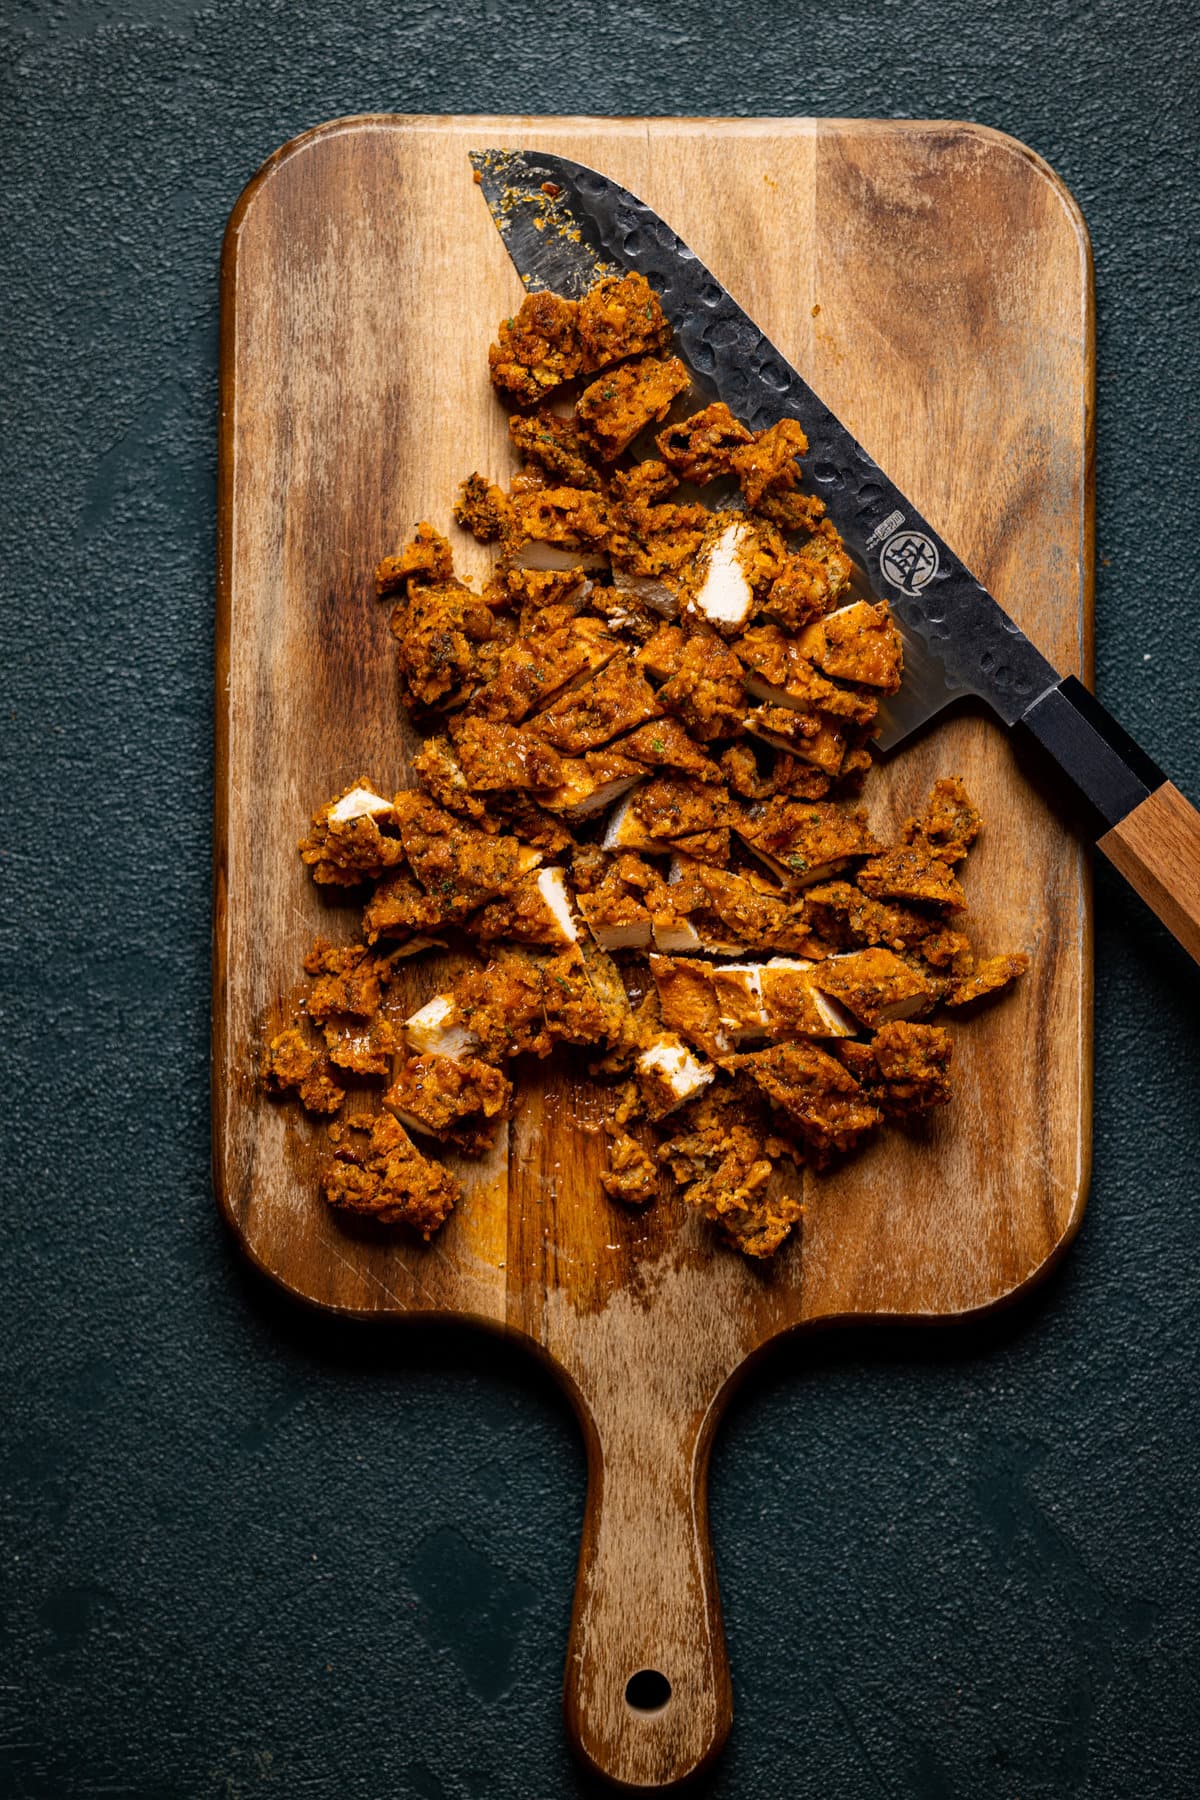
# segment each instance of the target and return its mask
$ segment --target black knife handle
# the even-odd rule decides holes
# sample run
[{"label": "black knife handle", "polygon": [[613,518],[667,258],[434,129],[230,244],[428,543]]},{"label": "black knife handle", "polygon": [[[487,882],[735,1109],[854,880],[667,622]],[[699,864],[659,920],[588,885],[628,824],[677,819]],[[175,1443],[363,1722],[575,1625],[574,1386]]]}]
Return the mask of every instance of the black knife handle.
[{"label": "black knife handle", "polygon": [[1088,805],[1097,826],[1097,845],[1195,960],[1200,963],[1200,815],[1087,689],[1071,676],[1033,702],[1020,723],[1058,765]]}]

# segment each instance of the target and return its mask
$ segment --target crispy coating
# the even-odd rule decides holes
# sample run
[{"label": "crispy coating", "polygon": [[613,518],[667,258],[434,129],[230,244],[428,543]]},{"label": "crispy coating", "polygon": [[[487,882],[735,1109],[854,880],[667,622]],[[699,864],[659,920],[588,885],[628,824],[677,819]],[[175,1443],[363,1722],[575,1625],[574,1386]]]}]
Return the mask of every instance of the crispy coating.
[{"label": "crispy coating", "polygon": [[777,1044],[758,1052],[734,1059],[735,1066],[747,1070],[769,1101],[781,1110],[813,1150],[822,1155],[850,1149],[861,1137],[881,1122],[881,1113],[842,1064],[808,1040]]},{"label": "crispy coating", "polygon": [[873,855],[882,848],[867,827],[865,815],[830,802],[805,802],[774,798],[739,816],[736,827],[740,837],[790,886],[805,886],[818,882],[853,858]]},{"label": "crispy coating", "polygon": [[702,504],[667,502],[654,505],[639,498],[618,503],[613,511],[607,545],[614,566],[630,574],[656,578],[679,574],[692,560],[700,549],[711,526],[712,514]]},{"label": "crispy coating", "polygon": [[264,1080],[269,1091],[280,1093],[299,1088],[320,1062],[320,1052],[309,1043],[299,1028],[289,1028],[273,1036],[267,1044],[263,1067]]},{"label": "crispy coating", "polygon": [[603,495],[587,488],[555,486],[516,496],[511,503],[507,541],[510,547],[532,541],[568,549],[603,548],[610,529],[609,505]]},{"label": "crispy coating", "polygon": [[1030,957],[1024,953],[1012,953],[982,959],[976,963],[972,971],[955,982],[946,997],[945,1005],[956,1008],[1001,992],[1027,971]]},{"label": "crispy coating", "polygon": [[623,359],[665,349],[670,342],[671,332],[657,295],[641,274],[630,273],[623,276],[605,279],[592,287],[578,304],[578,332],[585,370],[591,372]]},{"label": "crispy coating", "polygon": [[935,906],[953,912],[966,911],[966,900],[961,887],[949,865],[921,844],[892,848],[864,864],[857,876],[858,886],[871,898]]},{"label": "crispy coating", "polygon": [[601,489],[603,478],[592,460],[592,453],[581,437],[573,421],[560,418],[548,408],[542,408],[532,415],[514,413],[509,419],[509,435],[514,446],[521,455],[553,478],[553,483],[579,489]]},{"label": "crispy coating", "polygon": [[528,729],[547,745],[566,755],[577,756],[598,747],[656,717],[661,708],[640,666],[627,652],[615,657],[587,681],[562,695],[541,712]]},{"label": "crispy coating", "polygon": [[493,959],[484,968],[469,970],[451,988],[456,1014],[478,1041],[477,1056],[495,1064],[520,1054],[548,1055],[553,1042],[546,1028],[544,999],[545,971],[541,965],[518,954],[506,954]]},{"label": "crispy coating", "polygon": [[853,573],[853,565],[832,525],[826,519],[799,551],[784,558],[780,571],[761,604],[762,616],[792,631],[799,630],[832,609],[847,590]]},{"label": "crispy coating", "polygon": [[413,773],[422,791],[444,808],[470,820],[484,829],[491,829],[490,815],[484,803],[472,793],[465,774],[448,737],[435,734],[425,739],[422,748],[412,760]]},{"label": "crispy coating", "polygon": [[665,418],[673,400],[691,384],[687,370],[679,358],[662,359],[650,357],[610,370],[583,391],[576,408],[577,431],[603,463],[613,461],[649,423]]},{"label": "crispy coating", "polygon": [[934,994],[929,982],[915,966],[884,947],[871,947],[826,959],[813,974],[813,984],[852,1014],[861,1024],[873,1028],[890,1019],[907,1018],[915,1012],[926,1011],[933,1002]]},{"label": "crispy coating", "polygon": [[398,591],[407,591],[410,585],[423,582],[438,584],[454,579],[453,557],[450,543],[427,522],[420,522],[417,527],[413,538],[400,554],[382,559],[376,570],[376,591],[380,599]]},{"label": "crispy coating", "polygon": [[474,908],[491,898],[528,869],[537,857],[513,838],[479,831],[443,810],[421,793],[407,792],[395,796],[402,838],[410,867],[426,893],[441,901],[451,901]]},{"label": "crispy coating", "polygon": [[738,657],[716,632],[701,626],[690,633],[681,644],[675,669],[659,689],[658,699],[662,707],[676,715],[692,736],[704,743],[739,732],[746,707],[744,673]]},{"label": "crispy coating", "polygon": [[817,769],[832,781],[842,770],[848,745],[846,729],[840,722],[818,713],[805,713],[788,706],[760,706],[746,713],[743,723],[747,732]]},{"label": "crispy coating", "polygon": [[331,1064],[350,1073],[366,1077],[385,1077],[390,1074],[392,1059],[399,1047],[396,1031],[387,1019],[376,1017],[369,1021],[332,1019],[323,1026],[323,1034]]},{"label": "crispy coating", "polygon": [[[625,1032],[629,1011],[619,979],[603,993],[598,993],[583,952],[577,945],[546,963],[543,972],[543,1001],[546,1029],[553,1042],[586,1046],[619,1043]],[[616,990],[620,990],[620,1001],[616,997]]]},{"label": "crispy coating", "polygon": [[426,1240],[444,1223],[462,1193],[453,1175],[437,1163],[423,1156],[396,1119],[384,1112],[374,1119],[367,1144],[358,1146],[345,1137],[322,1169],[321,1185],[327,1202],[335,1208],[367,1216],[384,1225],[404,1224],[414,1229]]},{"label": "crispy coating", "polygon": [[517,724],[547,705],[570,684],[597,670],[620,649],[620,643],[597,618],[580,617],[533,640],[520,639],[501,650],[495,677],[473,696],[469,712],[493,721]]},{"label": "crispy coating", "polygon": [[758,1108],[738,1091],[711,1089],[684,1111],[681,1128],[664,1144],[662,1154],[683,1187],[683,1199],[719,1228],[731,1246],[758,1260],[777,1252],[803,1213],[802,1203],[791,1189],[795,1178],[774,1167],[785,1147],[772,1138]]},{"label": "crispy coating", "polygon": [[769,703],[790,705],[803,713],[823,713],[859,727],[870,727],[878,713],[878,700],[872,695],[843,687],[821,675],[799,649],[795,639],[769,622],[751,627],[731,645],[746,671],[746,684],[750,695]]},{"label": "crispy coating", "polygon": [[460,485],[459,496],[454,508],[454,518],[481,543],[497,542],[506,532],[511,509],[510,499],[501,488],[491,483],[481,473],[475,472]]},{"label": "crispy coating", "polygon": [[753,511],[768,493],[790,492],[798,485],[799,473],[797,458],[808,451],[808,439],[797,420],[785,418],[765,430],[754,435],[753,441],[734,450],[731,460],[747,505]]},{"label": "crispy coating", "polygon": [[753,873],[737,872],[688,858],[677,859],[677,878],[670,883],[675,905],[687,917],[706,942],[761,949],[780,954],[811,956],[824,954],[824,947],[816,940],[807,921],[805,905],[781,894],[779,889]]},{"label": "crispy coating", "polygon": [[655,441],[663,460],[680,478],[702,486],[719,477],[733,473],[732,453],[753,442],[752,434],[737,421],[723,402],[716,402],[661,432]]},{"label": "crispy coating", "polygon": [[557,947],[564,943],[564,927],[548,905],[539,883],[543,871],[535,870],[515,883],[499,898],[490,902],[470,920],[468,929],[477,942],[484,945],[499,941]]},{"label": "crispy coating", "polygon": [[647,1151],[629,1133],[618,1131],[613,1138],[609,1150],[608,1167],[600,1176],[601,1185],[610,1198],[637,1207],[644,1206],[657,1196],[660,1180],[657,1168]]},{"label": "crispy coating", "polygon": [[721,1026],[719,1010],[712,983],[713,965],[701,959],[656,955],[651,957],[650,964],[657,992],[662,1025],[714,1061],[731,1047]]},{"label": "crispy coating", "polygon": [[[949,1073],[953,1047],[949,1033],[941,1027],[897,1021],[883,1025],[868,1046],[859,1046],[858,1064],[865,1084],[885,1114],[901,1117],[918,1115],[949,1102],[951,1095]],[[841,1046],[843,1054],[851,1047]]]},{"label": "crispy coating", "polygon": [[522,406],[535,405],[579,372],[583,362],[577,304],[544,291],[527,295],[515,315],[501,323],[497,341],[489,349],[489,369],[492,384],[505,397]]},{"label": "crispy coating", "polygon": [[458,704],[478,681],[486,679],[494,659],[494,642],[499,635],[494,616],[484,599],[456,580],[410,585],[408,599],[395,606],[389,623],[399,646],[397,658],[408,701],[418,707],[431,709]]},{"label": "crispy coating", "polygon": [[886,600],[876,604],[860,601],[830,613],[808,627],[798,641],[798,650],[812,658],[826,675],[876,688],[885,693],[896,693],[902,683],[903,644]]},{"label": "crispy coating", "polygon": [[562,779],[561,760],[555,749],[531,728],[524,728],[470,714],[452,719],[449,729],[460,766],[471,788],[479,794],[517,790],[546,790],[555,788]]},{"label": "crispy coating", "polygon": [[306,1010],[315,1023],[324,1024],[332,1015],[341,1014],[360,1020],[370,1020],[378,1011],[388,970],[387,962],[370,952],[365,944],[353,944],[339,948],[320,936],[305,956],[304,970],[316,978],[306,995]]},{"label": "crispy coating", "polygon": [[705,834],[725,832],[727,846],[728,795],[722,785],[697,780],[693,777],[666,774],[649,779],[634,791],[629,809],[639,828],[656,844],[667,846]]},{"label": "crispy coating", "polygon": [[982,823],[979,811],[973,806],[961,777],[951,776],[934,783],[922,817],[906,819],[901,835],[905,844],[921,843],[933,854],[953,866],[964,860],[980,832]]},{"label": "crispy coating", "polygon": [[874,901],[846,880],[817,884],[808,889],[806,896],[807,911],[815,930],[832,946],[843,949],[857,946],[883,945],[896,951],[921,944],[923,953],[934,966],[943,966],[924,949],[934,926],[930,916],[910,909]]},{"label": "crispy coating", "polygon": [[682,724],[674,717],[657,717],[622,738],[614,746],[623,755],[650,768],[659,768],[693,775],[703,781],[717,783],[722,779],[720,768],[688,735]]},{"label": "crispy coating", "polygon": [[492,1064],[480,1058],[425,1055],[408,1058],[383,1098],[383,1105],[407,1128],[459,1146],[468,1154],[478,1154],[492,1145],[500,1125],[510,1114],[512,1083]]},{"label": "crispy coating", "polygon": [[459,894],[451,886],[436,894],[427,894],[406,870],[399,870],[381,881],[364,908],[362,924],[366,942],[373,945],[382,937],[404,944],[447,925],[460,922],[472,909],[472,896]]},{"label": "crispy coating", "polygon": [[355,886],[367,879],[376,880],[388,870],[403,864],[404,856],[394,811],[384,796],[377,795],[368,781],[358,780],[322,806],[312,817],[309,834],[297,844],[302,859],[318,885]]},{"label": "crispy coating", "polygon": [[610,471],[608,481],[609,490],[615,499],[625,505],[647,505],[663,501],[679,487],[678,478],[666,463],[652,458],[644,458],[629,468],[615,468]]}]

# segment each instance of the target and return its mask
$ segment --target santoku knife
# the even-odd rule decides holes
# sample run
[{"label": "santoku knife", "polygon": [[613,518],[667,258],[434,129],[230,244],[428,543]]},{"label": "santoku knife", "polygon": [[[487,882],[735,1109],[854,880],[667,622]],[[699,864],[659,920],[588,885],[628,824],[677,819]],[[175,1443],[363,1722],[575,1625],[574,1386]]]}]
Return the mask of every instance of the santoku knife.
[{"label": "santoku knife", "polygon": [[1070,780],[1102,850],[1194,958],[1200,962],[1200,815],[1075,677],[1062,678],[963,563],[671,228],[644,203],[605,176],[563,157],[540,151],[489,149],[470,154],[483,195],[524,286],[578,299],[602,275],[638,271],[654,286],[697,386],[757,432],[787,415],[798,420],[810,441],[805,468],[871,590],[888,599],[905,638],[905,683],[882,722],[878,744],[889,751],[959,696],[976,696],[1007,726],[1031,734]]}]

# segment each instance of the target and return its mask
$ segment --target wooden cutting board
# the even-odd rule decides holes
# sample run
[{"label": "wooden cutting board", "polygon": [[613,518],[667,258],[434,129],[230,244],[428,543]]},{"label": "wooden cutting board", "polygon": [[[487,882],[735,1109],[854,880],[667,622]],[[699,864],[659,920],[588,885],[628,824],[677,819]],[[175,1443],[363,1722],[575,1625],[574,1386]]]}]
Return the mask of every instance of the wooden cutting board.
[{"label": "wooden cutting board", "polygon": [[[343,1314],[456,1314],[521,1337],[543,1353],[571,1393],[589,1445],[589,1492],[566,1674],[566,1722],[585,1760],[631,1787],[667,1786],[717,1753],[732,1707],[704,1494],[709,1444],[735,1376],[781,1332],[834,1319],[961,1317],[1010,1297],[1045,1269],[1080,1223],[1088,1175],[1091,1060],[1090,902],[1086,855],[1025,778],[1004,735],[979,715],[943,722],[868,784],[870,815],[886,836],[940,774],[962,773],[988,821],[966,877],[981,948],[1028,948],[1034,969],[1010,999],[955,1028],[957,1100],[927,1131],[892,1132],[833,1176],[806,1178],[804,1233],[765,1268],[718,1247],[709,1229],[675,1202],[635,1214],[608,1203],[598,1185],[606,1098],[557,1068],[525,1076],[510,1137],[484,1165],[465,1165],[468,1199],[432,1243],[373,1238],[343,1227],[318,1195],[319,1127],[257,1089],[257,1045],[291,1013],[304,952],[317,931],[349,939],[357,916],[308,880],[294,848],[312,809],[363,772],[388,791],[407,783],[412,739],[401,714],[387,613],[373,597],[372,569],[424,517],[447,530],[456,483],[475,468],[504,477],[512,468],[503,413],[486,383],[486,345],[521,291],[466,162],[469,147],[522,144],[559,150],[627,184],[671,222],[1060,668],[1087,676],[1091,639],[1093,321],[1088,237],[1072,198],[1037,157],[1002,134],[955,123],[362,117],[319,127],[280,150],[247,187],[231,218],[223,257],[217,709],[214,1115],[216,1184],[222,1208],[252,1260],[293,1293]],[[655,1711],[629,1704],[626,1683],[645,1668],[666,1675],[672,1697]],[[402,997],[414,1006],[436,990],[446,962],[408,970]],[[456,530],[461,567],[481,574],[488,554]]]}]

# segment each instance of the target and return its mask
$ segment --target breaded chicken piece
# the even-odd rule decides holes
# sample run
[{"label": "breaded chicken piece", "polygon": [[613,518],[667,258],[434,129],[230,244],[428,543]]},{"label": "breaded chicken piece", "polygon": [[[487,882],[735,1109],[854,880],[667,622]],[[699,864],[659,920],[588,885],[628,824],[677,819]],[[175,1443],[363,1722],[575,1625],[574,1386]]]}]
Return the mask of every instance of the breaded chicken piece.
[{"label": "breaded chicken piece", "polygon": [[821,1156],[850,1149],[861,1137],[881,1122],[882,1114],[867,1098],[859,1085],[840,1062],[808,1040],[783,1043],[731,1060],[732,1066],[747,1070],[769,1101],[786,1115],[812,1149]]},{"label": "breaded chicken piece", "polygon": [[663,1027],[713,1060],[719,1059],[733,1046],[723,1027],[713,984],[713,964],[702,959],[651,955],[650,966],[658,996],[659,1012]]},{"label": "breaded chicken piece", "polygon": [[422,747],[412,760],[411,765],[414,776],[423,792],[445,809],[470,820],[482,829],[493,829],[493,824],[485,804],[471,792],[470,785],[448,737],[435,733],[424,740]]},{"label": "breaded chicken piece", "polygon": [[838,1054],[884,1112],[891,1117],[916,1116],[948,1103],[951,1097],[949,1073],[952,1054],[951,1035],[942,1027],[897,1021],[883,1025],[868,1045],[839,1045]]},{"label": "breaded chicken piece", "polygon": [[663,1156],[682,1187],[682,1198],[720,1229],[728,1242],[743,1253],[759,1260],[774,1254],[802,1215],[797,1177],[778,1161],[784,1146],[771,1137],[758,1107],[748,1103],[743,1093],[725,1087],[710,1089],[682,1115],[681,1128],[663,1145]]},{"label": "breaded chicken piece", "polygon": [[920,818],[907,818],[902,831],[902,841],[908,844],[920,843],[934,855],[953,866],[964,860],[982,828],[982,817],[974,806],[960,777],[953,776],[935,781],[924,812]]},{"label": "breaded chicken piece", "polygon": [[471,788],[479,794],[519,790],[547,790],[558,786],[562,779],[561,760],[556,750],[531,728],[523,728],[469,713],[450,720],[449,731],[459,764]]},{"label": "breaded chicken piece", "polygon": [[430,942],[428,935],[447,925],[461,923],[473,908],[472,895],[459,893],[449,886],[435,894],[426,893],[405,869],[394,872],[379,883],[363,911],[362,928],[367,944],[374,945],[382,937],[393,941],[407,949]]},{"label": "breaded chicken piece", "polygon": [[408,598],[394,607],[389,624],[398,644],[397,658],[407,697],[412,705],[428,709],[451,707],[460,704],[474,686],[491,675],[501,638],[496,621],[485,600],[456,579],[447,582],[410,584]]},{"label": "breaded chicken piece", "polygon": [[406,592],[411,584],[440,584],[454,579],[453,555],[449,542],[425,520],[417,525],[413,538],[400,554],[382,559],[376,570],[376,590],[378,597],[383,598],[397,592]]},{"label": "breaded chicken piece", "polygon": [[[847,948],[862,945],[883,945],[897,951],[924,944],[930,935],[933,922],[929,915],[873,900],[848,881],[835,881],[810,887],[806,894],[807,911],[814,928],[832,947]],[[934,958],[926,958],[936,966],[940,966]],[[959,947],[950,947],[950,956]]]},{"label": "breaded chicken piece", "polygon": [[[693,737],[703,743],[738,733],[746,707],[744,672],[738,657],[715,631],[702,627],[691,632],[681,643],[675,668],[657,692],[660,706],[677,716]],[[646,652],[642,652],[643,667],[647,666]]]},{"label": "breaded chicken piece", "polygon": [[887,602],[859,601],[826,614],[805,628],[796,642],[800,653],[811,658],[827,676],[863,684],[891,694],[900,690],[904,647]]},{"label": "breaded chicken piece", "polygon": [[728,824],[730,805],[724,786],[666,773],[641,782],[613,813],[603,843],[604,849],[667,852],[673,847],[686,852],[689,846],[706,861],[724,851],[723,861],[728,858]]},{"label": "breaded chicken piece", "polygon": [[660,1178],[656,1165],[642,1145],[627,1132],[617,1132],[612,1139],[609,1151],[608,1167],[600,1176],[601,1185],[610,1198],[637,1207],[644,1206],[655,1198],[659,1192]]},{"label": "breaded chicken piece", "polygon": [[280,1094],[294,1090],[307,1111],[322,1114],[331,1114],[337,1111],[345,1098],[345,1092],[332,1077],[329,1058],[310,1046],[299,1029],[293,1028],[276,1035],[268,1043],[263,1068],[264,1082],[269,1092]]},{"label": "breaded chicken piece", "polygon": [[655,440],[661,456],[678,477],[703,486],[716,478],[733,473],[732,452],[752,443],[752,435],[732,414],[724,402],[716,402],[661,432]]},{"label": "breaded chicken piece", "polygon": [[534,640],[519,639],[501,650],[495,677],[477,692],[470,703],[470,713],[493,721],[519,724],[532,713],[541,710],[569,686],[599,671],[623,646],[598,618],[581,617]]},{"label": "breaded chicken piece", "polygon": [[338,948],[324,937],[318,937],[304,959],[305,972],[316,977],[306,996],[306,1010],[315,1023],[322,1024],[337,1013],[361,1020],[374,1018],[381,1004],[384,984],[390,971],[387,961],[371,953],[365,944],[353,944]]},{"label": "breaded chicken piece", "polygon": [[553,486],[514,496],[509,509],[506,544],[511,551],[528,542],[543,543],[566,549],[604,549],[610,530],[609,504],[603,495],[591,489],[565,486]]},{"label": "breaded chicken piece", "polygon": [[648,769],[657,769],[695,776],[698,780],[720,785],[724,779],[719,765],[694,742],[678,719],[660,716],[617,740],[611,748]]},{"label": "breaded chicken piece", "polygon": [[844,764],[849,743],[846,726],[840,721],[819,713],[805,713],[787,706],[760,706],[747,711],[742,723],[747,733],[813,767],[831,780],[837,777]]},{"label": "breaded chicken piece", "polygon": [[772,426],[754,435],[751,442],[736,449],[732,455],[732,465],[748,507],[754,511],[768,493],[789,492],[799,484],[799,469],[797,458],[808,451],[808,440],[799,422],[791,418],[783,418]]},{"label": "breaded chicken piece", "polygon": [[613,1045],[623,1039],[631,1014],[618,976],[599,993],[582,948],[576,945],[547,962],[543,968],[543,1005],[547,1032],[553,1042],[587,1046]]},{"label": "breaded chicken piece", "polygon": [[981,959],[970,972],[955,982],[946,997],[945,1005],[956,1008],[1001,992],[1027,971],[1030,959],[1026,953],[1014,953]]},{"label": "breaded chicken piece", "polygon": [[468,929],[475,940],[481,944],[503,941],[560,948],[577,940],[580,931],[574,916],[571,896],[562,869],[550,867],[535,870],[512,885],[501,897],[492,901],[471,919]]},{"label": "breaded chicken piece", "polygon": [[585,372],[596,371],[622,359],[666,349],[672,334],[657,295],[641,274],[632,273],[611,277],[594,284],[578,303],[578,330]]},{"label": "breaded chicken piece", "polygon": [[309,835],[297,844],[303,861],[310,868],[314,881],[320,885],[354,886],[367,879],[377,879],[387,870],[404,862],[392,802],[375,791],[369,782],[361,779],[327,802],[312,817]]},{"label": "breaded chicken piece", "polygon": [[492,543],[502,538],[508,529],[511,507],[509,495],[478,472],[474,472],[461,484],[454,512],[455,521],[468,530],[480,543]]},{"label": "breaded chicken piece", "polygon": [[545,1021],[545,970],[547,966],[515,953],[496,957],[483,968],[468,971],[454,983],[450,993],[453,1010],[449,1023],[458,1022],[470,1036],[472,1054],[496,1064],[518,1054],[547,1055],[553,1046]]},{"label": "breaded chicken piece", "polygon": [[577,304],[546,291],[526,295],[516,314],[501,323],[497,340],[489,349],[490,380],[500,393],[519,405],[532,406],[579,373],[584,356],[580,341]]},{"label": "breaded chicken piece", "polygon": [[400,1045],[395,1029],[386,1018],[376,1017],[368,1021],[332,1019],[323,1026],[323,1034],[331,1064],[350,1073],[366,1077],[386,1077],[390,1074],[392,1060]]},{"label": "breaded chicken piece", "polygon": [[629,653],[614,656],[600,671],[556,699],[535,718],[529,728],[538,738],[564,755],[579,756],[641,726],[658,715],[662,708],[639,665]]},{"label": "breaded chicken piece", "polygon": [[552,485],[563,485],[574,488],[600,490],[602,477],[573,421],[560,418],[548,408],[541,408],[534,415],[512,414],[509,421],[509,437],[520,455],[547,473],[552,479]]},{"label": "breaded chicken piece", "polygon": [[478,907],[541,862],[541,853],[510,837],[489,834],[475,829],[438,807],[422,793],[404,792],[395,797],[403,844],[411,868],[427,894]]},{"label": "breaded chicken piece", "polygon": [[762,617],[792,631],[798,630],[832,609],[848,588],[853,574],[853,565],[842,544],[839,536],[828,521],[823,521],[802,549],[784,559],[779,573],[761,604]]},{"label": "breaded chicken piece", "polygon": [[705,947],[732,950],[755,948],[809,957],[824,954],[808,922],[804,903],[782,893],[777,886],[757,876],[720,867],[679,855],[672,861],[671,888],[676,905],[698,932]]},{"label": "breaded chicken piece", "polygon": [[824,880],[854,858],[873,855],[881,848],[867,827],[864,814],[827,802],[804,802],[774,798],[735,817],[735,829],[746,845],[789,887],[804,887]]},{"label": "breaded chicken piece", "polygon": [[347,1135],[322,1170],[321,1183],[326,1200],[332,1207],[372,1217],[384,1225],[404,1224],[413,1228],[426,1240],[443,1224],[462,1193],[453,1175],[437,1163],[422,1156],[397,1120],[384,1112],[374,1120],[367,1143],[357,1146]]},{"label": "breaded chicken piece", "polygon": [[665,417],[674,399],[691,385],[687,368],[678,358],[661,359],[649,357],[610,370],[583,391],[576,408],[576,423],[580,436],[602,462],[612,462],[646,426]]},{"label": "breaded chicken piece", "polygon": [[967,903],[961,887],[948,864],[920,844],[892,848],[865,863],[857,874],[857,884],[870,898],[934,906],[953,912],[965,912]]},{"label": "breaded chicken piece", "polygon": [[509,1116],[513,1084],[491,1063],[474,1057],[455,1058],[428,1054],[410,1058],[400,1069],[392,1086],[385,1093],[382,1104],[408,1130],[459,1146],[467,1154],[480,1154],[491,1146],[501,1123]]},{"label": "breaded chicken piece", "polygon": [[679,575],[699,551],[712,525],[712,513],[703,504],[668,502],[656,505],[635,499],[616,504],[613,511],[606,545],[616,570],[643,577],[660,578]]},{"label": "breaded chicken piece", "polygon": [[800,652],[796,639],[771,623],[752,626],[731,646],[745,669],[746,690],[753,698],[773,706],[790,706],[802,713],[820,712],[860,727],[869,727],[879,713],[876,697],[839,686],[817,672],[812,662]]},{"label": "breaded chicken piece", "polygon": [[826,958],[812,973],[813,984],[843,1007],[863,1025],[873,1029],[886,1022],[907,1018],[929,1011],[936,998],[935,990],[916,965],[905,960],[884,947],[871,947]]}]

